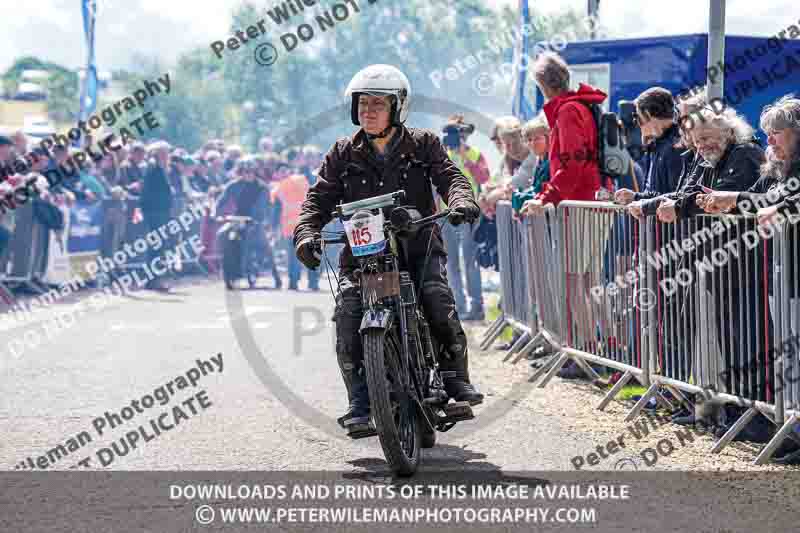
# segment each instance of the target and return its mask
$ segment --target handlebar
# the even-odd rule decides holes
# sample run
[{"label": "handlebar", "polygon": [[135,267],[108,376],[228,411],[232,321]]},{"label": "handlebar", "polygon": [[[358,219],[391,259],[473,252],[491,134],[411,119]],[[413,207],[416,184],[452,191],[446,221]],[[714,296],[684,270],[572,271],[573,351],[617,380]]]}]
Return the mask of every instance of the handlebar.
[{"label": "handlebar", "polygon": [[342,232],[339,237],[331,239],[319,237],[317,240],[319,244],[329,245],[334,244],[347,244],[348,242],[346,234]]},{"label": "handlebar", "polygon": [[226,222],[245,223],[249,223],[255,220],[251,217],[247,216],[229,215],[224,216],[217,216],[216,219],[219,222]]},{"label": "handlebar", "polygon": [[446,209],[441,212],[421,219],[412,223],[413,226],[424,227],[433,223],[442,218],[445,218],[450,215],[451,211],[450,209]]},{"label": "handlebar", "polygon": [[[428,226],[434,223],[438,220],[447,217],[451,212],[450,208],[430,216],[409,223],[409,226],[418,229]],[[319,236],[315,238],[315,242],[320,246],[323,244],[325,245],[338,244],[348,244],[348,240],[345,233],[341,232],[337,238],[323,238]],[[385,225],[391,225],[388,221]]]}]

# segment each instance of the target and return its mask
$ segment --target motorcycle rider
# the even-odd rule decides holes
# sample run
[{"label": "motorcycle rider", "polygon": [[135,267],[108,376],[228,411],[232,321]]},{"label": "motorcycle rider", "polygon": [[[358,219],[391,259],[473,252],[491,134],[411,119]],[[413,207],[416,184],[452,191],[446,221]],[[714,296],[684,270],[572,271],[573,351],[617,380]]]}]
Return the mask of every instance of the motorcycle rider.
[{"label": "motorcycle rider", "polygon": [[[351,121],[360,128],[352,137],[339,139],[327,154],[318,173],[318,180],[309,191],[302,205],[300,218],[294,232],[295,251],[298,259],[311,269],[320,264],[318,233],[331,219],[335,205],[389,193],[402,189],[406,191],[406,204],[411,205],[424,217],[436,213],[433,186],[451,209],[450,223],[474,222],[480,213],[469,181],[447,155],[435,132],[404,127],[410,106],[410,85],[405,75],[397,68],[387,65],[372,65],[357,73],[346,89],[345,96],[351,107]],[[433,335],[444,349],[444,357],[440,357],[440,370],[453,373],[444,379],[445,390],[451,398],[477,406],[484,398],[469,381],[467,339],[458,317],[453,294],[448,284],[446,270],[446,255],[439,226],[434,224],[421,231],[418,237],[408,243],[409,270],[417,285],[423,279],[420,298]],[[369,402],[359,329],[363,313],[358,276],[353,272],[358,266],[348,245],[340,256],[339,288],[334,316],[337,337],[336,348],[338,361],[348,393],[349,409],[338,421],[345,428],[369,422]],[[426,272],[422,271],[430,237],[431,249]]]},{"label": "motorcycle rider", "polygon": [[[245,238],[245,244],[242,248],[242,273],[246,273],[245,262],[250,250],[256,249],[258,255],[270,263],[275,286],[279,290],[282,286],[282,281],[278,272],[272,249],[265,236],[265,224],[274,227],[274,221],[268,220],[273,211],[270,206],[269,197],[270,193],[265,186],[256,179],[256,163],[252,158],[246,157],[237,161],[234,169],[237,179],[229,183],[224,189],[216,204],[217,217],[223,214],[231,214],[251,217],[255,222],[249,229]],[[227,234],[227,224],[217,232],[221,235]],[[233,210],[229,206],[232,201],[236,205]]]}]

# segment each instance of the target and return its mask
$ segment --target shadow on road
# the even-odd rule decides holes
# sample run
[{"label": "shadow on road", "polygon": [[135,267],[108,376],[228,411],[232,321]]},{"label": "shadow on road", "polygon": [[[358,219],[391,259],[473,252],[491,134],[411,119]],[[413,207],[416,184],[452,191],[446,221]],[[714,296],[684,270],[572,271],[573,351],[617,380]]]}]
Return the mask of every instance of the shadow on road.
[{"label": "shadow on road", "polygon": [[423,450],[422,463],[416,474],[409,478],[400,477],[393,474],[385,460],[377,458],[364,458],[348,461],[352,466],[364,469],[365,471],[342,474],[345,479],[359,480],[369,483],[391,483],[399,485],[421,485],[446,483],[464,485],[468,487],[475,485],[526,485],[532,487],[547,485],[550,481],[531,476],[507,474],[502,471],[500,466],[484,460],[487,456],[483,453],[476,452],[460,447],[445,444],[429,449]]}]

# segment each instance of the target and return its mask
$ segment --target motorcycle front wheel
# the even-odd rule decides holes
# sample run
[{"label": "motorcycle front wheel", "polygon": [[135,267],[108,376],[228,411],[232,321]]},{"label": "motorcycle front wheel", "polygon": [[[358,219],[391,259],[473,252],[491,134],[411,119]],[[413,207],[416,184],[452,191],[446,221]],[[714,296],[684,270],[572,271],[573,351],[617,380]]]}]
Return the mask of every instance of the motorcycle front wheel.
[{"label": "motorcycle front wheel", "polygon": [[416,403],[402,383],[411,381],[408,368],[402,369],[400,344],[394,333],[370,328],[363,333],[363,345],[364,361],[372,415],[385,456],[392,470],[397,474],[403,476],[413,475],[420,463],[421,429]]},{"label": "motorcycle front wheel", "polygon": [[254,252],[250,254],[247,260],[247,281],[250,288],[252,289],[256,287],[259,273],[260,269],[260,263],[256,254]]},{"label": "motorcycle front wheel", "polygon": [[237,240],[229,240],[226,238],[223,242],[222,272],[225,285],[227,290],[235,290],[234,282],[241,277],[241,241]]}]

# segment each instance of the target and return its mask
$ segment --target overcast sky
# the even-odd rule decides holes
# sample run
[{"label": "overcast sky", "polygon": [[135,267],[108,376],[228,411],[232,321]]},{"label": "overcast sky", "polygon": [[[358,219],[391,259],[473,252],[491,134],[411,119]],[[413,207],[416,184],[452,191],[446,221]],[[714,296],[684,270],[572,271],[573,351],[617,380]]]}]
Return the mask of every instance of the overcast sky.
[{"label": "overcast sky", "polygon": [[[100,70],[131,67],[132,52],[159,56],[169,63],[186,50],[226,37],[232,8],[243,0],[99,0],[101,6],[97,35],[97,57]],[[17,4],[11,0],[0,0],[0,72],[6,69],[20,55],[35,55],[74,68],[86,63],[79,0],[25,0]],[[708,23],[708,2],[703,0],[673,0],[659,4],[632,0],[601,0],[601,22],[614,38],[641,37],[706,32]],[[757,3],[747,0],[727,0],[727,33],[735,35],[769,36],[797,21],[800,16],[796,10],[797,0],[762,0]],[[586,8],[587,0],[531,0],[530,5],[545,13],[556,13],[572,8],[583,12]],[[518,6],[518,0],[486,0],[491,5],[504,4]],[[380,0],[379,4],[403,0]],[[270,0],[267,5],[277,4],[279,0]]]}]

